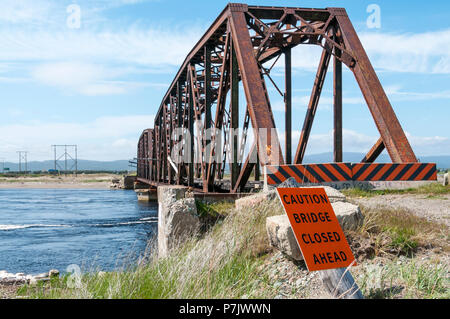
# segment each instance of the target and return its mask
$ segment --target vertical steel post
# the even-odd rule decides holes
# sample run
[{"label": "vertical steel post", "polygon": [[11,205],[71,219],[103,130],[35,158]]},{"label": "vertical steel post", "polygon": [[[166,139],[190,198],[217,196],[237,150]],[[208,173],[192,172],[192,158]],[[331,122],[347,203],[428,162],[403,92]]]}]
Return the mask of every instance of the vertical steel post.
[{"label": "vertical steel post", "polygon": [[205,119],[204,128],[205,132],[204,137],[204,143],[205,147],[203,151],[204,153],[204,161],[202,164],[202,179],[203,191],[207,192],[209,188],[207,180],[207,173],[208,165],[207,165],[210,161],[210,149],[206,146],[211,144],[211,130],[212,122],[211,107],[212,103],[211,80],[211,53],[212,49],[209,45],[205,45],[204,50],[205,76],[204,84],[205,94]]},{"label": "vertical steel post", "polygon": [[333,133],[334,149],[334,162],[343,162],[343,147],[342,124],[342,62],[336,57],[341,55],[340,49],[336,48],[335,49],[333,77],[334,83],[333,87],[334,99],[334,129]]},{"label": "vertical steel post", "polygon": [[[182,92],[182,86],[180,85],[180,81],[178,81],[177,84],[177,126],[178,130],[181,130],[183,126],[183,113]],[[182,151],[181,147],[183,140],[183,136],[179,134],[178,146],[180,147],[180,151],[177,155],[179,156],[178,161],[178,165],[177,184],[180,185],[181,183],[181,179],[182,177],[181,172],[181,168],[182,158],[181,160]]]},{"label": "vertical steel post", "polygon": [[161,121],[160,125],[161,131],[161,144],[162,150],[161,154],[162,168],[162,182],[164,183],[166,180],[166,152],[167,145],[166,140],[166,105],[163,105],[164,109],[161,116]]},{"label": "vertical steel post", "polygon": [[[166,153],[167,169],[168,179],[168,183],[172,185],[172,165],[170,165],[169,161],[170,151],[172,148],[172,112],[173,106],[172,102],[173,102],[172,96],[169,96],[167,108],[168,108],[168,114],[166,114],[167,121],[167,125],[168,127],[166,128],[169,133],[167,137],[166,135],[166,140],[168,145]],[[170,108],[169,110],[169,106],[170,104]]]},{"label": "vertical steel post", "polygon": [[291,49],[289,48],[284,51],[285,59],[285,92],[284,96],[285,108],[285,160],[286,164],[291,164],[292,156],[292,131],[291,133],[292,125],[292,87],[291,64]]},{"label": "vertical steel post", "polygon": [[[188,125],[189,129],[189,134],[188,145],[187,147],[189,151],[189,161],[188,165],[189,169],[188,183],[189,187],[194,185],[194,114],[193,93],[193,89],[190,84],[190,81],[187,81],[187,89],[188,87],[187,93],[189,97],[188,103],[189,111],[188,113],[189,117]],[[188,70],[187,71],[188,77],[190,77]]]},{"label": "vertical steel post", "polygon": [[260,164],[259,157],[257,154],[256,158],[255,171],[255,181],[260,181]]},{"label": "vertical steel post", "polygon": [[156,178],[159,183],[161,179],[161,133],[160,124],[160,120],[159,116],[155,122],[156,138],[157,143],[156,152],[157,154],[156,159],[157,171]]},{"label": "vertical steel post", "polygon": [[238,137],[236,133],[239,128],[239,71],[234,44],[232,41],[231,48],[231,63],[230,67],[231,81],[231,112],[230,135],[231,151],[231,155],[230,160],[232,161],[231,166],[231,189],[233,189],[237,181],[239,175],[239,171],[240,167],[238,162],[239,154],[238,146],[239,144]]}]

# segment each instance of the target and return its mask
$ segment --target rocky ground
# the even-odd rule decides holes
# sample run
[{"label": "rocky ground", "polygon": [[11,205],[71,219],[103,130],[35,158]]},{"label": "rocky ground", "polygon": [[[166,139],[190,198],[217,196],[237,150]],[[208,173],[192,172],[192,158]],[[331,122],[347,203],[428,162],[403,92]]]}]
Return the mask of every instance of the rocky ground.
[{"label": "rocky ground", "polygon": [[278,295],[274,298],[278,299],[295,298],[303,299],[308,298],[317,299],[330,298],[329,293],[324,288],[321,280],[317,272],[309,272],[304,261],[296,261],[287,257],[287,256],[280,252],[276,251],[263,265],[268,271],[269,280],[273,283],[273,287],[278,290]]},{"label": "rocky ground", "polygon": [[369,197],[353,197],[348,200],[355,203],[355,204],[362,205],[369,208],[387,208],[391,209],[400,208],[406,209],[419,217],[424,217],[430,220],[450,226],[450,194],[445,194],[437,196],[406,194],[399,195],[385,195]]},{"label": "rocky ground", "polygon": [[59,276],[59,271],[53,269],[46,273],[35,275],[29,275],[22,273],[15,273],[17,274],[9,273],[4,270],[0,270],[0,299],[16,298],[17,294],[17,289],[21,286],[25,284],[35,284],[39,282],[43,282],[48,281],[52,278]]},{"label": "rocky ground", "polygon": [[[381,253],[375,253],[375,246],[383,246],[383,243],[376,243],[373,238],[351,233],[346,236],[359,265],[351,269],[354,278],[361,285],[365,285],[365,292],[370,291],[369,298],[411,298],[420,297],[420,293],[408,286],[407,280],[413,281],[414,276],[420,276],[422,271],[433,265],[443,265],[448,269],[443,269],[440,275],[448,289],[449,279],[448,267],[450,263],[450,258],[448,252],[448,243],[442,247],[431,244],[429,246],[419,247],[413,256],[398,255],[397,252],[387,250]],[[329,294],[324,288],[321,280],[317,272],[308,272],[306,266],[303,261],[294,261],[281,252],[275,251],[271,257],[263,264],[268,270],[269,278],[279,290],[278,298],[330,298]],[[423,217],[436,224],[449,226],[450,218],[450,194],[444,194],[435,196],[410,194],[402,194],[398,195],[378,195],[371,197],[347,197],[347,201],[355,204],[364,209],[380,210],[385,209],[391,210],[402,209],[419,217]],[[407,278],[396,278],[395,272],[402,272],[406,275],[410,271]],[[422,284],[418,277],[416,285]],[[390,283],[383,282],[389,277]]]}]

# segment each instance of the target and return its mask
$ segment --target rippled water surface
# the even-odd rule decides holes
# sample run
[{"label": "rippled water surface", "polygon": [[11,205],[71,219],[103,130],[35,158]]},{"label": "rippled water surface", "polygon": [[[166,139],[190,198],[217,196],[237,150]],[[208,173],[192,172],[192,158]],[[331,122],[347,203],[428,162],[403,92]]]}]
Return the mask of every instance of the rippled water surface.
[{"label": "rippled water surface", "polygon": [[54,268],[64,272],[70,264],[75,264],[86,270],[92,269],[113,270],[121,267],[126,263],[131,263],[144,253],[148,242],[157,232],[157,205],[153,203],[147,204],[138,203],[135,192],[118,190],[98,190],[0,189],[0,269],[13,273],[22,272],[32,274],[45,272]]}]

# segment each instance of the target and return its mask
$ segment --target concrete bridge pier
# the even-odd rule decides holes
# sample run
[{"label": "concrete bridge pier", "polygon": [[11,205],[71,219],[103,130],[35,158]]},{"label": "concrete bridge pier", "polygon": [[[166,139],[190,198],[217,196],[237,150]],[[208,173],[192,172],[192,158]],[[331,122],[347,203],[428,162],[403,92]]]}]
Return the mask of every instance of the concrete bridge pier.
[{"label": "concrete bridge pier", "polygon": [[192,192],[185,186],[159,186],[157,189],[158,205],[158,256],[161,258],[167,257],[170,251],[189,237],[196,234],[200,229],[200,222],[197,212],[195,200]]},{"label": "concrete bridge pier", "polygon": [[151,201],[156,202],[157,200],[157,189],[155,188],[147,188],[145,189],[135,189],[135,191],[139,202],[140,201],[146,202]]}]

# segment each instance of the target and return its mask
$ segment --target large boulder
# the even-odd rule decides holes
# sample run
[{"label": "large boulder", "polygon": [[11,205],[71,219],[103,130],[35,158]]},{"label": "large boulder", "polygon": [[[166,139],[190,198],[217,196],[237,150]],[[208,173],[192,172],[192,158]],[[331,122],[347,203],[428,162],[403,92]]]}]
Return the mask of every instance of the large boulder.
[{"label": "large boulder", "polygon": [[[254,195],[241,198],[235,201],[235,207],[239,210],[245,208],[258,206],[262,202],[276,200],[279,204],[281,208],[281,203],[278,198],[278,195],[276,189],[261,192]],[[327,186],[308,186],[306,187],[299,183],[293,178],[291,177],[279,185],[278,188],[282,188],[301,187],[306,188],[319,187],[323,187],[331,203],[340,202],[346,202],[346,196],[339,191],[331,187]]]},{"label": "large boulder", "polygon": [[36,275],[28,275],[24,273],[15,273],[17,274],[9,273],[4,270],[0,271],[0,285],[14,285],[31,284],[35,284],[39,282],[49,281],[51,278],[59,276],[59,270],[52,269],[47,273],[43,273]]},{"label": "large boulder", "polygon": [[266,228],[270,244],[274,247],[288,256],[296,260],[304,260],[292,229],[287,215],[279,215],[266,218]]},{"label": "large boulder", "polygon": [[[286,214],[282,215],[269,217],[266,220],[266,228],[270,244],[288,256],[296,260],[304,260],[296,240],[288,218]],[[358,206],[352,204],[347,202],[333,202],[331,204],[338,220],[343,230],[354,230],[360,226],[361,226],[364,218]]]},{"label": "large boulder", "polygon": [[364,218],[358,206],[347,202],[336,202],[331,204],[338,220],[343,230],[355,230],[362,225]]},{"label": "large boulder", "polygon": [[[342,201],[345,202],[346,200],[346,196],[336,189],[329,186],[324,186],[320,185],[314,186],[304,186],[296,181],[295,178],[291,177],[279,185],[278,186],[277,188],[292,188],[296,187],[309,188],[316,188],[320,187],[324,189],[331,203]],[[274,189],[273,192],[276,192],[276,189]]]},{"label": "large boulder", "polygon": [[258,206],[260,203],[274,200],[275,198],[278,202],[277,196],[278,197],[276,191],[269,191],[267,192],[261,192],[254,195],[244,197],[236,200],[235,203],[235,208],[238,210],[245,208]]}]

